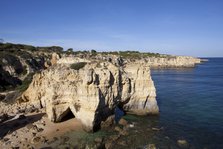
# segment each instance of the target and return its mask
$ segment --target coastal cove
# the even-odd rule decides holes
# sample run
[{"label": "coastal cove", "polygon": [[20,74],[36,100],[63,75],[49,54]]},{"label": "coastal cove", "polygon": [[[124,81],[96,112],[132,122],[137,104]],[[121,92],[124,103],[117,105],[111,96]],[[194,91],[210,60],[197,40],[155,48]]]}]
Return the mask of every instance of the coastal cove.
[{"label": "coastal cove", "polygon": [[[108,149],[113,148],[119,149],[128,148],[154,148],[164,149],[168,148],[175,149],[181,148],[196,149],[202,149],[206,148],[211,149],[222,148],[222,126],[223,120],[221,116],[222,111],[222,82],[223,78],[222,65],[223,59],[219,58],[208,58],[208,60],[187,56],[177,56],[152,53],[141,53],[137,51],[104,52],[88,51],[65,51],[60,47],[37,47],[19,44],[1,44],[1,49],[0,53],[1,59],[1,79],[0,126],[2,128],[0,132],[0,144],[3,148],[18,147],[40,147],[63,148],[67,147],[88,148],[104,148]],[[25,135],[22,141],[19,138],[20,135]]]},{"label": "coastal cove", "polygon": [[165,127],[165,134],[174,140],[182,138],[186,139],[190,144],[196,148],[201,149],[205,148],[212,149],[218,149],[223,148],[223,144],[222,140],[223,136],[223,119],[222,115],[223,111],[223,91],[223,58],[208,58],[209,61],[198,65],[194,68],[176,69],[172,69],[152,70],[152,77],[154,81],[156,87],[157,95],[157,99],[160,110],[159,120],[159,125]]},{"label": "coastal cove", "polygon": [[[178,140],[182,139],[187,141],[190,149],[220,149],[223,147],[222,140],[222,136],[223,128],[221,124],[223,123],[223,118],[220,116],[222,112],[222,80],[223,75],[222,70],[223,64],[222,66],[223,59],[219,58],[208,58],[209,61],[197,65],[193,68],[158,69],[152,69],[151,72],[156,88],[157,94],[157,99],[160,110],[159,116],[141,116],[127,115],[123,117],[131,124],[135,126],[128,131],[128,135],[120,138],[116,145],[112,146],[119,149],[128,148],[145,148],[149,144],[155,144],[157,148],[164,149],[169,148],[178,149],[177,139]],[[70,138],[69,143],[79,144],[74,140],[79,140],[83,144],[89,144],[93,143],[95,138],[100,137],[108,138],[112,137],[115,133],[113,130],[103,129],[93,134],[86,134],[86,132],[79,132],[75,131],[68,133],[60,138]],[[59,143],[55,142],[55,146]],[[119,145],[124,142],[124,144]]]},{"label": "coastal cove", "polygon": [[43,1],[25,1],[2,0],[0,12],[1,19],[0,28],[0,149],[223,149],[223,13],[223,0],[113,0],[55,1],[51,0]]},{"label": "coastal cove", "polygon": [[[223,118],[221,117],[223,101],[222,102],[223,92],[222,94],[223,86],[223,58],[208,58],[208,61],[197,65],[193,68],[153,69],[151,71],[152,77],[156,88],[158,105],[161,113],[157,116],[141,116],[127,115],[123,117],[131,124],[135,126],[129,130],[127,136],[120,137],[118,143],[112,147],[119,149],[140,148],[145,148],[154,144],[157,148],[162,149],[170,148],[173,149],[179,149],[178,140],[186,140],[189,145],[185,148],[196,149],[219,149],[223,148],[223,144],[222,140],[223,136]],[[74,131],[64,135],[63,137],[68,137],[75,142],[75,140],[81,140],[84,144],[92,142],[93,138],[98,136],[108,138],[115,134],[110,130],[100,130],[94,134],[85,136],[87,135],[83,132],[78,132]],[[119,145],[124,142],[126,144]]]}]

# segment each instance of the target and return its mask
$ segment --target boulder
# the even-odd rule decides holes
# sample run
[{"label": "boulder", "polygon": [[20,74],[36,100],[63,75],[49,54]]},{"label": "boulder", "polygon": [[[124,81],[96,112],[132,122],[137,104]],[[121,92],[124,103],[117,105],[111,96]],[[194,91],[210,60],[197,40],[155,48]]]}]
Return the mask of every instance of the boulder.
[{"label": "boulder", "polygon": [[184,148],[185,149],[189,148],[189,143],[184,139],[179,139],[177,142],[177,143],[180,148]]},{"label": "boulder", "polygon": [[156,145],[154,144],[148,144],[147,147],[146,145],[144,149],[156,149]]},{"label": "boulder", "polygon": [[52,66],[56,65],[58,60],[59,60],[60,56],[56,53],[52,53],[52,56],[50,61]]},{"label": "boulder", "polygon": [[117,126],[113,129],[116,131],[121,135],[124,136],[128,135],[128,133],[126,129],[121,129],[121,128]]},{"label": "boulder", "polygon": [[115,124],[115,115],[110,115],[112,116],[109,116],[106,120],[101,122],[101,128],[109,128]]},{"label": "boulder", "polygon": [[104,138],[98,137],[94,139],[94,142],[98,143],[102,143],[103,139]]},{"label": "boulder", "polygon": [[119,121],[119,124],[125,126],[129,123],[124,119],[122,117]]}]

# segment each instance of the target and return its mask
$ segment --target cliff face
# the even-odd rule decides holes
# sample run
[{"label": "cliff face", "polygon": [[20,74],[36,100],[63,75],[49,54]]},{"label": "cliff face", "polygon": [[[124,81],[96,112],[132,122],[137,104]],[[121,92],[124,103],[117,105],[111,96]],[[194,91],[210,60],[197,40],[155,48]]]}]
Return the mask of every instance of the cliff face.
[{"label": "cliff face", "polygon": [[[200,59],[195,58],[191,57],[181,56],[177,56],[163,55],[156,53],[141,53],[137,51],[129,51],[111,52],[93,53],[85,51],[73,52],[66,52],[60,47],[55,46],[49,47],[36,47],[27,45],[6,43],[0,43],[0,82],[1,80],[0,88],[0,92],[3,91],[14,89],[18,86],[27,86],[22,82],[29,82],[33,74],[45,68],[50,66],[50,64],[54,65],[55,61],[58,63],[67,64],[73,63],[79,61],[94,61],[94,60],[110,62],[117,66],[122,66],[128,63],[136,63],[147,64],[153,68],[185,67],[194,67],[196,63],[200,63]],[[51,56],[53,52],[59,53],[65,57],[57,62],[58,57],[53,56],[51,60]]]},{"label": "cliff face", "polygon": [[78,70],[71,69],[69,65],[61,64],[56,65],[35,75],[32,82],[27,90],[23,93],[23,100],[28,101],[38,107],[46,107],[46,112],[51,121],[58,122],[71,111],[76,118],[80,119],[86,128],[93,130],[99,126],[101,122],[114,112],[115,107],[121,107],[124,111],[133,113],[134,114],[157,114],[159,111],[156,100],[156,93],[154,85],[150,75],[149,67],[145,65],[133,64],[128,64],[123,67],[118,67],[110,63],[106,62],[101,63],[97,62],[90,62]]},{"label": "cliff face", "polygon": [[174,57],[158,58],[149,58],[145,59],[148,64],[153,68],[176,68],[189,67],[193,67],[197,64],[201,63],[201,59],[187,56],[174,56]]},{"label": "cliff face", "polygon": [[60,47],[35,47],[26,45],[16,44],[12,44],[8,43],[4,44],[0,43],[0,83],[1,81],[0,87],[0,91],[4,91],[10,89],[14,89],[18,86],[23,84],[24,80],[26,80],[30,79],[35,72],[42,70],[45,66],[45,62],[50,60],[51,56],[54,51],[60,51]]},{"label": "cliff face", "polygon": [[202,59],[197,58],[188,56],[174,56],[166,55],[158,57],[151,56],[146,56],[136,57],[132,56],[124,57],[118,55],[106,54],[98,54],[94,56],[89,56],[89,54],[85,54],[87,55],[63,55],[63,59],[61,59],[57,62],[59,63],[63,63],[70,64],[79,61],[83,61],[83,57],[88,60],[95,60],[106,61],[112,63],[117,66],[122,66],[126,64],[131,63],[145,64],[151,67],[152,68],[178,68],[191,67],[195,67],[195,65],[201,63]]}]

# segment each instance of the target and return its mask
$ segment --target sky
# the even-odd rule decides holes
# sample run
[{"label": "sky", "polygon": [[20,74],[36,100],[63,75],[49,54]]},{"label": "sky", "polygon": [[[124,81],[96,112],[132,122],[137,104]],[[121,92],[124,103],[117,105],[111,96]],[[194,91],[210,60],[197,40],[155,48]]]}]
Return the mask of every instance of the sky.
[{"label": "sky", "polygon": [[223,0],[0,0],[0,37],[6,42],[29,44],[37,46],[49,46],[56,45],[64,47],[64,49],[71,48],[75,50],[88,50],[95,49],[99,51],[136,50],[144,52],[151,52],[167,54],[182,55],[188,55],[200,57],[223,57]]}]

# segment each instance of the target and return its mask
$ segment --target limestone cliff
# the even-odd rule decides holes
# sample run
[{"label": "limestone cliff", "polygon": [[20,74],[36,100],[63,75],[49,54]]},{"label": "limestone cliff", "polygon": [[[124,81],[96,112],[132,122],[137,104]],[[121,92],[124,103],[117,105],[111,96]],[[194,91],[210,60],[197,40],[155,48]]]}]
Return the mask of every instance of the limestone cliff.
[{"label": "limestone cliff", "polygon": [[157,104],[155,87],[150,75],[150,71],[148,65],[134,64],[127,64],[122,67],[117,67],[111,63],[105,62],[101,63],[97,61],[95,62],[88,62],[84,67],[77,70],[71,69],[69,65],[65,64],[58,64],[47,69],[35,75],[32,82],[29,87],[24,93],[22,97],[24,101],[28,101],[38,107],[46,107],[46,112],[51,121],[58,122],[69,112],[72,112],[76,118],[80,119],[86,128],[93,130],[100,126],[100,123],[113,113],[116,106],[122,107],[124,111],[133,113],[134,114],[157,114],[159,111]]},{"label": "limestone cliff", "polygon": [[[80,61],[94,61],[94,60],[110,62],[117,66],[122,66],[127,63],[139,63],[146,64],[153,68],[158,68],[181,67],[194,67],[196,63],[200,63],[201,59],[191,57],[183,56],[178,56],[166,55],[155,53],[141,53],[137,51],[129,51],[107,52],[100,52],[80,51],[69,51],[65,51],[60,47],[56,46],[48,47],[36,47],[28,45],[7,43],[0,43],[0,82],[1,80],[0,88],[0,92],[4,91],[18,89],[15,87],[22,86],[26,86],[30,80],[30,79],[34,73],[57,63],[68,64]],[[62,55],[64,59],[59,59],[59,57],[57,54]],[[56,51],[56,56],[51,54]]]},{"label": "limestone cliff", "polygon": [[193,57],[187,56],[174,56],[170,57],[162,57],[158,58],[152,57],[154,58],[149,58],[145,59],[146,61],[151,67],[156,68],[176,68],[189,67],[193,67],[197,64],[201,63],[201,59]]},{"label": "limestone cliff", "polygon": [[79,54],[75,55],[65,55],[61,56],[64,57],[57,62],[59,63],[63,63],[70,64],[79,61],[83,61],[83,57],[89,61],[90,60],[97,60],[110,62],[117,66],[121,66],[126,64],[127,63],[133,63],[144,64],[148,65],[152,68],[180,68],[191,67],[195,67],[195,65],[201,63],[203,60],[199,58],[188,56],[177,56],[165,55],[161,55],[157,57],[153,56],[144,56],[143,54],[135,56],[124,56],[116,54],[117,55],[111,54],[102,54],[98,53],[97,55],[93,56],[90,57],[88,54],[82,55]]}]

